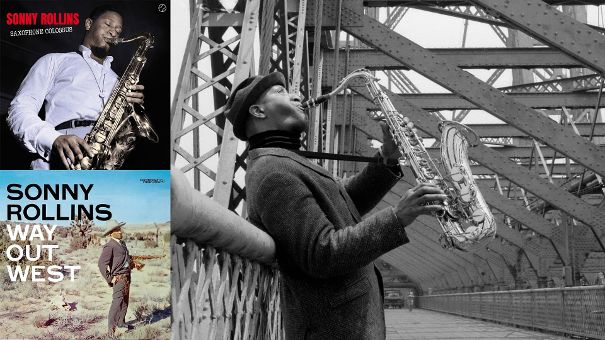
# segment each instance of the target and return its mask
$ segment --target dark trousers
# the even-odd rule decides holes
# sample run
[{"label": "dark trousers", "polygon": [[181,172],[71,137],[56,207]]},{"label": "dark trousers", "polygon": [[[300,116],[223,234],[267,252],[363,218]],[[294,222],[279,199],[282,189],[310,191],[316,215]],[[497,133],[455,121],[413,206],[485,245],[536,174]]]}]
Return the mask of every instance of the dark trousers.
[{"label": "dark trousers", "polygon": [[130,278],[125,276],[123,276],[114,284],[113,288],[112,303],[108,315],[108,324],[109,332],[112,333],[115,331],[116,326],[125,324],[125,318],[127,311],[129,300]]}]

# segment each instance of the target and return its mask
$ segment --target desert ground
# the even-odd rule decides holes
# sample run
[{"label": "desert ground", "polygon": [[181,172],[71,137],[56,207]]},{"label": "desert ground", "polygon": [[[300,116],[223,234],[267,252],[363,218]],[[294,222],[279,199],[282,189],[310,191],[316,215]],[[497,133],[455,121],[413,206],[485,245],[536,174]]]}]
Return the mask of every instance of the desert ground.
[{"label": "desert ground", "polygon": [[[111,302],[112,290],[103,279],[97,267],[97,261],[103,246],[109,237],[100,238],[92,237],[93,241],[85,249],[75,249],[71,235],[60,236],[55,232],[55,239],[46,243],[59,245],[59,249],[54,252],[59,256],[53,264],[80,265],[81,269],[76,274],[73,283],[68,279],[58,283],[40,282],[11,282],[6,268],[7,258],[3,253],[0,259],[0,339],[11,338],[46,339],[107,339],[107,316]],[[161,223],[157,229],[154,224],[134,227],[124,226],[125,239],[131,255],[149,255],[164,256],[156,259],[143,260],[145,267],[140,271],[133,269],[129,304],[126,322],[136,328],[128,331],[123,328],[117,329],[116,336],[120,339],[170,339],[170,298],[170,247],[169,240],[170,230],[169,223]],[[6,247],[6,242],[12,242],[4,236],[2,250],[4,254]],[[93,234],[101,235],[98,228]],[[1,231],[5,232],[6,228],[3,224]]]}]

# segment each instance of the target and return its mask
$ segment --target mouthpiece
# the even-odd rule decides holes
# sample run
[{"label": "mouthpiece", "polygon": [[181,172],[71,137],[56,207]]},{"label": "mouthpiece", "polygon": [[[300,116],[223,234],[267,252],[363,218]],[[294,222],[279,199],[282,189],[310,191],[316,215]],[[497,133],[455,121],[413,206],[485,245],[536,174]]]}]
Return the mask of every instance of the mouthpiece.
[{"label": "mouthpiece", "polygon": [[311,98],[308,100],[302,103],[301,106],[304,109],[309,109],[313,107],[317,106],[328,100],[330,98],[330,94],[326,94],[320,96],[316,98]]}]

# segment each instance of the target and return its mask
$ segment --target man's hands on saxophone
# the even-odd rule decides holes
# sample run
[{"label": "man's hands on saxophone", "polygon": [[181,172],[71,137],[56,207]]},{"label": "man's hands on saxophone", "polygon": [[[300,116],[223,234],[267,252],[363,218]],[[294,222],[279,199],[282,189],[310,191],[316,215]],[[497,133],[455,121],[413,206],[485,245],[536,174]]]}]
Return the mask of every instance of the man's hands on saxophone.
[{"label": "man's hands on saxophone", "polygon": [[[395,207],[392,208],[399,221],[404,227],[410,224],[420,215],[430,215],[436,212],[443,210],[443,206],[439,204],[446,200],[447,197],[439,187],[432,184],[425,183],[417,185],[406,192]],[[383,134],[383,144],[381,148],[381,154],[383,158],[391,162],[397,161],[402,155],[393,138],[387,125],[383,122],[380,123]],[[408,123],[409,128],[413,127],[413,123]]]},{"label": "man's hands on saxophone", "polygon": [[[53,141],[52,149],[53,157],[58,157],[58,158],[66,169],[75,170],[75,164],[78,164],[86,155],[89,157],[93,157],[94,155],[88,144],[81,138],[75,135],[61,135]],[[142,105],[144,102],[144,85],[140,84],[129,86],[129,90],[125,95],[128,103]]]},{"label": "man's hands on saxophone", "polygon": [[404,227],[410,224],[420,215],[431,215],[436,212],[443,210],[443,205],[437,203],[443,203],[447,198],[443,191],[436,185],[427,183],[421,183],[410,189],[407,190],[395,207],[392,208],[399,221]]}]

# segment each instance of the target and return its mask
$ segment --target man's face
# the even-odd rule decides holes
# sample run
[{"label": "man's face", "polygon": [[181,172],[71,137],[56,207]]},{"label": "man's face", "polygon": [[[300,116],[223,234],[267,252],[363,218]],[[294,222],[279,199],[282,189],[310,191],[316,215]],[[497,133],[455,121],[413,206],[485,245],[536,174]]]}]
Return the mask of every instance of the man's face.
[{"label": "man's face", "polygon": [[298,95],[291,94],[281,85],[274,85],[266,91],[256,103],[263,111],[267,118],[266,122],[272,130],[277,130],[295,132],[303,132],[307,130],[308,124],[308,117],[306,113],[301,107],[301,101]]},{"label": "man's face", "polygon": [[115,230],[111,233],[111,237],[115,238],[116,239],[121,240],[123,237],[123,233],[121,228]]},{"label": "man's face", "polygon": [[91,49],[92,52],[97,56],[103,58],[107,56],[111,47],[110,42],[116,38],[119,37],[122,31],[122,18],[118,13],[110,11],[105,12],[95,20],[88,18],[85,23],[87,31],[83,41],[83,45]]}]

